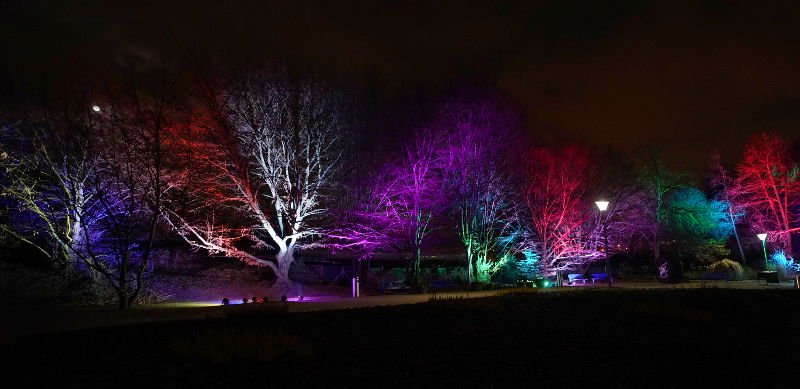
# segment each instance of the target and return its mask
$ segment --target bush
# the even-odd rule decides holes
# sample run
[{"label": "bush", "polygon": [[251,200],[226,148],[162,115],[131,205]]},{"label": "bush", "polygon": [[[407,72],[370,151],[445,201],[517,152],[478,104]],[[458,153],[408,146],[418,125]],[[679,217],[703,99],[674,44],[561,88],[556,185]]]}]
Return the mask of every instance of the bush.
[{"label": "bush", "polygon": [[796,262],[793,258],[787,256],[783,250],[778,250],[771,255],[771,257],[776,271],[778,271],[780,278],[785,279],[789,278],[799,273],[800,273],[800,263]]},{"label": "bush", "polygon": [[742,280],[744,277],[744,270],[742,266],[738,262],[727,259],[723,259],[708,265],[708,271],[713,272],[719,272],[728,274],[731,280]]}]

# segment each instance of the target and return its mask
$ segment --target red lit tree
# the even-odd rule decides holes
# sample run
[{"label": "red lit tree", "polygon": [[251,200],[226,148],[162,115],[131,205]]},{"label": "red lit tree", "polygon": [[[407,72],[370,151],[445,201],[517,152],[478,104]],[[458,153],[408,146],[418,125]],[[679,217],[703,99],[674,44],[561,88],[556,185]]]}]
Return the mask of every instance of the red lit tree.
[{"label": "red lit tree", "polygon": [[593,229],[590,222],[594,205],[591,200],[586,198],[587,190],[594,174],[588,152],[583,148],[573,145],[556,148],[535,147],[528,154],[528,182],[525,192],[525,198],[534,231],[538,240],[538,250],[541,254],[541,262],[544,269],[549,272],[565,270],[576,265],[583,265],[601,256],[600,252],[594,249]]},{"label": "red lit tree", "polygon": [[800,170],[797,161],[793,161],[788,144],[775,133],[762,133],[751,140],[747,145],[742,159],[737,168],[738,177],[736,181],[737,200],[746,208],[746,218],[755,231],[768,233],[769,240],[777,242],[791,257],[792,253],[791,235],[799,230],[800,214]]}]

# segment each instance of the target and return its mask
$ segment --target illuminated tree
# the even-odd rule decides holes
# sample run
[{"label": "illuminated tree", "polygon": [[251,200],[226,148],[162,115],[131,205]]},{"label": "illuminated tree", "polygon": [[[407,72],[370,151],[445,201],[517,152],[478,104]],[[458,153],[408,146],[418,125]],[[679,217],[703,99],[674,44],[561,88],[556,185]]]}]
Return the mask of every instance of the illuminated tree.
[{"label": "illuminated tree", "polygon": [[669,197],[667,206],[668,210],[665,222],[665,234],[680,242],[676,247],[676,253],[681,257],[683,249],[694,254],[696,258],[704,262],[711,262],[730,253],[725,247],[725,241],[733,231],[730,222],[727,202],[709,199],[695,187],[684,187],[674,191]]},{"label": "illuminated tree", "polygon": [[769,241],[776,241],[789,256],[793,256],[792,234],[800,230],[800,170],[797,162],[792,159],[788,144],[775,133],[763,133],[753,138],[747,145],[742,160],[737,167],[736,200],[742,204],[747,213],[746,217],[754,230],[767,232]]},{"label": "illuminated tree", "polygon": [[516,241],[514,233],[520,228],[519,211],[516,205],[510,173],[513,167],[507,162],[512,160],[508,142],[512,141],[513,114],[499,107],[499,103],[491,99],[477,100],[461,100],[452,102],[441,111],[438,126],[447,130],[449,142],[445,150],[447,158],[445,175],[458,223],[458,234],[465,250],[467,262],[467,280],[470,285],[473,279],[487,283],[493,274],[513,257]]},{"label": "illuminated tree", "polygon": [[726,214],[731,231],[735,237],[742,264],[746,263],[746,258],[736,225],[740,221],[742,220],[745,214],[743,207],[738,201],[739,197],[738,188],[736,184],[735,179],[721,163],[719,154],[715,153],[712,155],[710,184],[717,194],[717,198],[725,204]]},{"label": "illuminated tree", "polygon": [[56,266],[75,272],[81,261],[75,255],[75,247],[83,245],[85,225],[94,222],[86,217],[97,201],[89,181],[100,164],[100,156],[92,145],[96,130],[94,126],[96,119],[92,117],[90,105],[83,103],[79,108],[37,109],[27,119],[5,127],[3,148],[0,157],[5,173],[3,196],[12,200],[17,218],[25,218],[25,222],[0,225],[4,232],[35,248]]},{"label": "illuminated tree", "polygon": [[120,309],[127,309],[135,302],[145,284],[145,276],[152,267],[150,261],[155,248],[161,211],[161,198],[163,191],[161,142],[167,121],[165,93],[160,87],[155,94],[145,93],[131,84],[120,88],[111,85],[103,104],[92,109],[86,100],[59,110],[38,109],[24,125],[31,136],[18,154],[6,152],[3,159],[9,174],[4,193],[15,201],[20,212],[29,215],[28,224],[4,228],[15,236],[39,249],[46,257],[72,271],[87,274],[95,286],[111,288],[116,296]]},{"label": "illuminated tree", "polygon": [[[176,230],[194,247],[237,258],[247,263],[271,268],[277,278],[276,289],[284,290],[290,289],[289,271],[298,247],[314,247],[324,232],[320,221],[326,214],[326,195],[331,186],[341,151],[342,126],[338,96],[314,80],[291,80],[284,73],[259,70],[241,72],[222,87],[212,87],[210,82],[203,85],[207,111],[193,122],[184,143],[193,163],[184,166],[184,173],[175,173],[176,185],[185,186],[186,203],[177,202],[170,206],[171,220]],[[258,254],[265,250],[271,251],[274,259],[262,259]]]},{"label": "illuminated tree", "polygon": [[98,123],[98,132],[96,140],[101,162],[88,179],[95,197],[94,207],[84,214],[86,219],[90,213],[94,219],[92,223],[82,223],[82,229],[86,239],[72,250],[92,271],[102,276],[115,291],[120,309],[127,309],[134,303],[145,286],[145,276],[153,270],[151,262],[162,232],[159,228],[162,217],[162,196],[167,189],[163,173],[163,152],[162,144],[169,121],[163,91],[159,88],[154,95],[145,94],[135,89],[125,90],[125,95],[111,100]]},{"label": "illuminated tree", "polygon": [[591,233],[595,229],[591,223],[592,200],[586,198],[587,190],[594,174],[587,150],[574,145],[569,145],[564,147],[554,148],[537,147],[528,152],[528,182],[525,192],[525,198],[534,232],[538,240],[537,248],[540,253],[542,268],[549,272],[560,271],[585,264],[603,255],[596,249],[595,238]]},{"label": "illuminated tree", "polygon": [[442,178],[442,138],[427,128],[415,131],[412,136],[402,148],[402,153],[398,160],[385,163],[370,185],[371,193],[365,202],[356,205],[356,209],[346,212],[347,222],[344,227],[331,236],[337,239],[336,247],[358,247],[366,257],[377,249],[392,249],[399,252],[410,251],[408,280],[412,282],[418,282],[419,269],[423,255],[423,246],[427,237],[435,229],[431,221],[443,211],[447,201]]},{"label": "illuminated tree", "polygon": [[666,167],[660,155],[660,151],[652,147],[646,147],[638,152],[639,157],[638,172],[641,190],[633,201],[639,210],[636,223],[630,224],[649,241],[654,261],[658,261],[661,257],[661,248],[664,226],[669,214],[668,198],[671,193],[681,187],[685,176],[675,172]]}]

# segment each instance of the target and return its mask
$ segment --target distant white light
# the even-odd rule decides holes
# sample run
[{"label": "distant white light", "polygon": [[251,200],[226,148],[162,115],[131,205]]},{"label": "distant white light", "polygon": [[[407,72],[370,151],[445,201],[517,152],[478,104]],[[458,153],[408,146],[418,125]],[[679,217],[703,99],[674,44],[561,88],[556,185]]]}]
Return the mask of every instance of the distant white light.
[{"label": "distant white light", "polygon": [[600,211],[606,211],[608,207],[609,203],[608,201],[596,201],[595,203]]},{"label": "distant white light", "polygon": [[761,234],[757,234],[757,236],[761,241],[765,241],[767,238],[768,234],[766,233],[759,233]]},{"label": "distant white light", "polygon": [[101,108],[97,105],[93,105],[92,108],[93,111],[96,112],[100,112],[101,110]]}]

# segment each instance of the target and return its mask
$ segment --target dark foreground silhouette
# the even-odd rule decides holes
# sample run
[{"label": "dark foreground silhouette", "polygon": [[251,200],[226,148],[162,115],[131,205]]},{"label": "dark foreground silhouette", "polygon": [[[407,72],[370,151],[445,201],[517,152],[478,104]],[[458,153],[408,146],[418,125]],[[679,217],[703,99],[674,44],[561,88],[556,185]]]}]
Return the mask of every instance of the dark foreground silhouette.
[{"label": "dark foreground silhouette", "polygon": [[239,387],[521,387],[713,387],[723,385],[765,387],[795,387],[798,382],[795,372],[800,359],[800,290],[749,290],[699,289],[691,290],[590,290],[573,293],[533,293],[465,300],[436,301],[414,305],[288,314],[278,308],[244,308],[224,318],[143,324],[23,337],[5,343],[0,350],[4,363],[4,382],[24,386],[56,382],[62,387],[131,387],[201,387],[227,385]]}]

